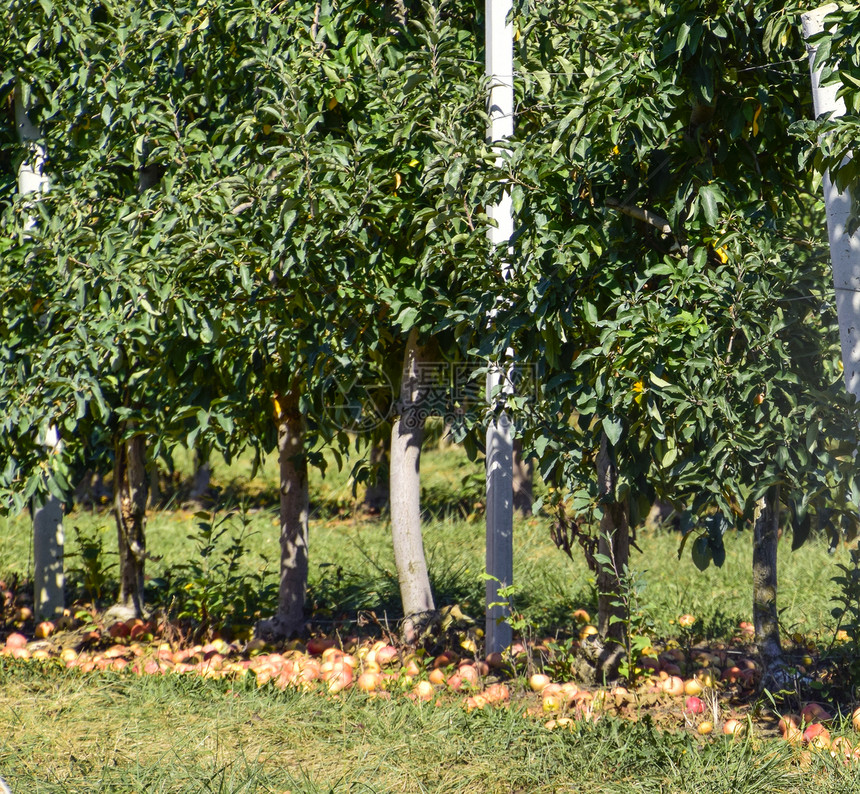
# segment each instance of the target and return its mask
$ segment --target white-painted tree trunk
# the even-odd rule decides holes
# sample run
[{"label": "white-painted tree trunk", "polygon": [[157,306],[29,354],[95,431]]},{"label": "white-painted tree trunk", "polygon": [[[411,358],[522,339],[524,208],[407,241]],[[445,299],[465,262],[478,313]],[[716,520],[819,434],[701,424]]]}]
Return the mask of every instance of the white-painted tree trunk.
[{"label": "white-painted tree trunk", "polygon": [[[40,620],[49,619],[62,614],[64,607],[64,549],[63,506],[58,498],[51,496],[41,503],[33,505],[34,590],[35,616]],[[16,87],[14,99],[16,126],[20,142],[26,145],[30,154],[20,165],[18,171],[18,190],[23,195],[48,191],[50,184],[49,178],[44,172],[45,152],[40,132],[28,117],[23,84],[19,81]],[[56,429],[51,427],[42,442],[49,453],[59,449],[60,442]],[[26,228],[33,228],[37,222],[32,216],[26,221]]]},{"label": "white-painted tree trunk", "polygon": [[[64,545],[63,504],[55,497],[49,497],[46,501],[33,507],[34,610],[37,620],[48,620],[62,615],[65,607],[64,590]],[[46,449],[53,451],[59,444],[55,428],[51,428],[46,439]]]},{"label": "white-painted tree trunk", "polygon": [[[505,620],[510,614],[509,605],[499,595],[499,589],[513,583],[513,463],[512,440],[509,418],[503,414],[488,427],[486,439],[486,565],[488,577],[486,585],[486,618],[485,641],[487,653],[498,652],[512,643],[512,629]],[[486,22],[485,26],[486,72],[490,80],[488,107],[488,137],[493,143],[513,136],[514,113],[513,94],[513,29],[508,19],[512,6],[511,0],[485,0]],[[510,195],[506,190],[497,204],[488,208],[488,214],[497,224],[488,234],[493,246],[508,245],[513,232],[513,216]],[[491,400],[504,378],[501,368],[496,367],[487,376],[487,389]]]},{"label": "white-painted tree trunk", "polygon": [[[829,174],[824,174],[823,186],[835,292],[845,382],[847,390],[856,397],[860,397],[860,234],[848,235],[846,230],[851,210],[851,196],[849,191],[839,192],[829,178]],[[815,117],[829,112],[835,117],[845,114],[845,103],[836,97],[838,86],[820,87],[820,72],[813,67],[817,47],[808,45]],[[824,30],[824,19],[827,14],[837,9],[836,3],[831,3],[802,15],[803,34],[806,39]]]},{"label": "white-painted tree trunk", "polygon": [[399,413],[393,421],[390,450],[390,512],[394,551],[404,615],[403,637],[406,642],[414,642],[428,616],[436,611],[424,552],[420,508],[420,460],[426,415],[427,384],[422,382],[421,364],[427,360],[428,349],[418,344],[417,329],[412,328],[408,337],[404,357],[400,395]]}]

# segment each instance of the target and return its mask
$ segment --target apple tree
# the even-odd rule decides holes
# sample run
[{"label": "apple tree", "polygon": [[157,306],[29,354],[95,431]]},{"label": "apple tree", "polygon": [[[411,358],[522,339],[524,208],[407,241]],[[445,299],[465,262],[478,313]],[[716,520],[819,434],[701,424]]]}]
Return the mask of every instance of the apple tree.
[{"label": "apple tree", "polygon": [[[358,322],[359,332],[348,331],[342,336],[352,361],[364,358],[386,372],[400,397],[391,407],[390,492],[392,531],[405,620],[404,635],[413,640],[435,608],[423,551],[420,510],[420,454],[426,417],[450,410],[449,363],[465,356],[493,303],[497,272],[487,266],[487,217],[484,211],[495,190],[492,159],[484,139],[486,91],[480,68],[482,32],[480,10],[473,3],[404,3],[402,16],[391,23],[378,8],[348,18],[341,48],[330,44],[328,112],[332,133],[348,144],[338,183],[348,184],[354,196],[354,215],[344,230],[352,250],[338,295]],[[361,40],[361,56],[352,55],[348,44]]]},{"label": "apple tree", "polygon": [[[120,4],[89,11],[23,4],[12,12],[28,19],[37,34],[6,42],[9,68],[2,78],[7,90],[15,79],[24,77],[34,98],[34,111],[45,134],[49,165],[57,164],[56,188],[40,203],[36,230],[22,234],[28,207],[19,196],[8,203],[4,216],[8,253],[4,260],[4,356],[11,366],[3,367],[4,425],[10,453],[4,473],[4,501],[17,509],[42,486],[59,495],[69,494],[70,472],[83,465],[113,463],[121,568],[120,605],[138,614],[143,608],[143,574],[145,557],[146,456],[168,456],[176,444],[193,445],[200,437],[229,455],[247,444],[271,444],[271,413],[275,382],[285,379],[278,353],[285,346],[275,328],[301,321],[268,278],[273,224],[248,245],[243,213],[274,198],[280,224],[290,215],[263,160],[266,128],[254,115],[259,99],[249,87],[242,60],[235,60],[236,38],[249,48],[269,25],[265,8],[241,8],[230,14],[215,11],[142,13],[138,6]],[[53,421],[60,429],[64,450],[46,463],[35,442],[40,427]],[[235,432],[241,422],[257,431],[248,438]],[[21,300],[32,310],[21,314]]]},{"label": "apple tree", "polygon": [[543,366],[541,409],[524,416],[526,440],[541,462],[543,476],[566,484],[557,536],[568,549],[579,542],[597,572],[601,636],[615,641],[599,652],[599,667],[615,669],[627,619],[619,593],[635,526],[655,497],[671,502],[680,513],[698,566],[723,561],[722,534],[730,527],[754,526],[754,605],[759,646],[767,665],[779,665],[775,556],[777,523],[781,508],[792,523],[796,547],[807,537],[813,517],[833,525],[835,513],[850,516],[859,493],[850,453],[856,445],[857,413],[841,387],[826,260],[805,229],[821,210],[810,197],[810,178],[798,168],[801,151],[787,129],[807,111],[798,31],[786,23],[786,3],[632,2],[628,3],[520,4],[517,17],[523,85],[517,139],[508,157],[518,232],[510,308],[500,318],[498,349],[510,347]]}]

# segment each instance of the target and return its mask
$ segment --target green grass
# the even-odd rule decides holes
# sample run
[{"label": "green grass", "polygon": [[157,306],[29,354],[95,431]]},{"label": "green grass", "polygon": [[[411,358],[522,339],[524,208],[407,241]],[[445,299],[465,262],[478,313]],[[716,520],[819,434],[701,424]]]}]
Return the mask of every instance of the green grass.
[{"label": "green grass", "polygon": [[574,731],[548,731],[515,708],[467,714],[453,701],[438,707],[402,701],[371,701],[355,691],[337,699],[307,694],[175,676],[138,678],[108,674],[83,676],[52,668],[1,661],[0,670],[0,769],[16,793],[67,794],[154,792],[255,792],[403,794],[452,791],[511,792],[664,792],[702,794],[761,792],[844,792],[858,789],[857,767],[844,768],[818,756],[803,770],[789,746],[752,740],[734,744],[718,738],[703,742],[687,733],[660,733],[647,721],[625,722],[608,719]]}]

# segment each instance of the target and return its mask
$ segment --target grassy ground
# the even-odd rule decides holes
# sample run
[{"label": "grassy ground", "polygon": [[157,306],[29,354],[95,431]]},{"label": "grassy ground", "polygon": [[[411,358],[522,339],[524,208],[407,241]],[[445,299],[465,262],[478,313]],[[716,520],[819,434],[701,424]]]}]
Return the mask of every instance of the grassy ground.
[{"label": "grassy ground", "polygon": [[[18,792],[230,792],[316,793],[321,792],[567,792],[845,792],[859,789],[858,765],[842,766],[824,754],[805,759],[782,743],[754,738],[738,743],[696,737],[688,731],[656,731],[648,717],[632,722],[609,719],[571,732],[545,730],[541,721],[523,717],[522,706],[465,714],[459,701],[420,706],[406,700],[372,701],[356,691],[334,698],[182,676],[131,677],[107,673],[88,675],[2,658],[0,662],[0,772]],[[226,520],[207,537],[192,510],[176,508],[151,514],[147,547],[160,558],[149,563],[148,597],[172,600],[163,606],[194,616],[202,600],[233,613],[237,625],[273,610],[278,555],[277,514],[271,502],[278,476],[271,460],[253,478],[238,464],[215,463],[215,483],[225,492],[246,496],[255,509]],[[310,608],[319,628],[351,630],[355,618],[372,611],[380,620],[396,619],[398,596],[387,521],[361,518],[347,477],[332,470],[311,482],[315,512],[311,530]],[[637,606],[655,639],[679,638],[678,616],[689,611],[701,618],[705,639],[730,640],[740,620],[751,619],[750,533],[727,536],[726,566],[698,572],[687,555],[678,560],[675,532],[641,531],[633,563],[644,586]],[[480,469],[455,450],[427,452],[424,459],[426,502],[434,507],[425,524],[425,544],[439,604],[459,603],[466,613],[481,616],[484,521],[469,514],[468,504],[480,500]],[[546,517],[518,520],[515,527],[515,604],[536,636],[569,631],[574,608],[594,609],[594,579],[580,558],[569,560],[550,542]],[[835,627],[829,612],[838,589],[831,580],[849,554],[842,546],[831,555],[818,539],[793,554],[787,537],[780,548],[780,605],[786,638],[797,631],[826,645]],[[98,585],[106,603],[113,585],[116,534],[109,513],[77,511],[66,519],[71,585],[81,597]],[[0,579],[25,579],[31,574],[30,527],[26,516],[0,520]],[[88,565],[80,553],[95,550]]]},{"label": "grassy ground", "polygon": [[860,782],[856,765],[846,767],[832,762],[826,753],[806,760],[787,745],[753,740],[732,743],[722,738],[701,741],[688,733],[659,733],[647,722],[605,721],[573,731],[548,731],[513,708],[467,714],[455,705],[416,705],[407,701],[371,701],[356,691],[337,698],[271,690],[179,676],[134,678],[107,674],[84,676],[7,662],[0,663],[0,769],[16,793],[67,794],[154,792],[264,792],[302,794],[353,792],[365,794],[471,791],[512,794],[546,792],[665,792],[699,794],[759,792],[855,792]]}]

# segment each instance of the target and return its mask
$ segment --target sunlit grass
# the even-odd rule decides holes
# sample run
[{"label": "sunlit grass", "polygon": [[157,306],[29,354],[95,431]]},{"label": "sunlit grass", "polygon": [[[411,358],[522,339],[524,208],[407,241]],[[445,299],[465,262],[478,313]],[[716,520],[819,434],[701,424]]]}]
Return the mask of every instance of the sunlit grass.
[{"label": "sunlit grass", "polygon": [[801,768],[797,749],[757,739],[735,743],[721,739],[700,740],[688,733],[662,733],[649,724],[607,720],[572,731],[550,731],[516,707],[466,714],[455,699],[438,705],[418,705],[401,698],[371,701],[355,690],[336,698],[178,676],[135,677],[106,674],[86,676],[4,660],[0,664],[0,724],[8,727],[0,735],[0,769],[14,791],[41,794],[252,792],[409,794],[423,792],[474,791],[508,794],[512,792],[670,792],[687,793],[842,792],[856,790],[857,772],[815,755]]}]

